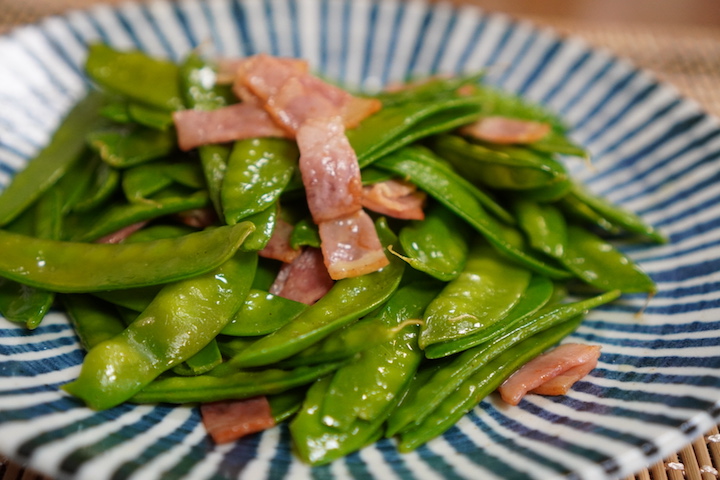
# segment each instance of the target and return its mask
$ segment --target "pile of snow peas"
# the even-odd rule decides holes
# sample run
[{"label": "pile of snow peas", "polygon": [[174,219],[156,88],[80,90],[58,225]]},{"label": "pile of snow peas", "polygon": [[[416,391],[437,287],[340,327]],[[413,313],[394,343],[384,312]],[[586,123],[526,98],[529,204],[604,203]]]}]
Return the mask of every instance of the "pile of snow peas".
[{"label": "pile of snow peas", "polygon": [[[0,196],[0,314],[33,330],[55,304],[65,309],[87,353],[79,377],[62,388],[95,409],[107,409],[125,402],[190,404],[267,395],[276,422],[288,421],[297,454],[310,465],[324,464],[384,437],[396,437],[399,451],[409,451],[443,433],[522,365],[573,332],[587,311],[629,293],[653,294],[654,282],[631,260],[609,242],[611,237],[638,237],[651,242],[665,242],[664,236],[637,216],[589,192],[571,178],[563,162],[584,160],[588,153],[568,139],[563,123],[542,108],[485,85],[481,75],[431,79],[377,95],[384,108],[347,133],[361,166],[364,185],[400,177],[428,194],[424,220],[399,220],[375,215],[375,225],[391,264],[374,273],[340,280],[315,304],[305,305],[267,292],[281,264],[257,255],[267,243],[280,217],[294,226],[290,242],[294,248],[319,247],[319,236],[307,210],[297,166],[298,150],[292,139],[262,138],[205,146],[186,153],[178,150],[171,112],[186,108],[210,110],[236,102],[228,86],[214,84],[213,63],[194,53],[179,64],[98,44],[90,46],[85,67],[92,86],[66,117],[48,144],[13,180]],[[461,136],[456,129],[490,115],[550,123],[549,135],[529,144],[501,145]],[[126,228],[134,232],[120,243],[96,242]]]}]

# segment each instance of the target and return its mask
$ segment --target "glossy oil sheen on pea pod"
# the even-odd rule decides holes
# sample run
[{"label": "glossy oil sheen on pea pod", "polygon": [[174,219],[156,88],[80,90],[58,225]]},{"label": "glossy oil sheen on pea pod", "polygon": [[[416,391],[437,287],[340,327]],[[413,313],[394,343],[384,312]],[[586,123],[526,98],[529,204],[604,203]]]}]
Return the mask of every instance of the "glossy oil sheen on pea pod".
[{"label": "glossy oil sheen on pea pod", "polygon": [[403,175],[467,222],[480,233],[499,251],[537,273],[556,279],[570,278],[571,274],[565,270],[554,266],[525,249],[518,232],[509,226],[505,226],[489,214],[475,196],[448,174],[447,167],[439,166],[433,153],[421,147],[408,147],[383,158],[374,164],[379,167],[390,170]]},{"label": "glossy oil sheen on pea pod", "polygon": [[553,205],[547,204],[541,204],[520,199],[515,201],[514,205],[519,227],[525,232],[529,240],[530,246],[555,258],[562,258],[567,240],[567,225],[561,211]]},{"label": "glossy oil sheen on pea pod", "polygon": [[90,292],[155,285],[180,280],[210,271],[228,260],[254,228],[252,224],[244,222],[233,226],[226,226],[214,228],[177,238],[130,244],[93,244],[44,240],[0,230],[0,242],[4,247],[7,254],[0,256],[0,275],[22,283],[59,292]]},{"label": "glossy oil sheen on pea pod", "polygon": [[265,138],[238,141],[234,145],[230,156],[221,191],[221,199],[226,223],[233,224],[249,216],[264,210],[276,202],[297,169],[298,149],[294,142],[277,138]]},{"label": "glossy oil sheen on pea pod", "polygon": [[93,408],[99,410],[113,407],[129,399],[162,373],[190,358],[215,338],[240,307],[250,288],[258,256],[252,253],[238,253],[210,272],[166,285],[147,308],[119,335],[92,348],[85,358],[78,378],[62,388],[68,392],[80,398]]},{"label": "glossy oil sheen on pea pod", "polygon": [[[395,290],[398,286],[404,270],[404,262],[387,253],[390,261],[389,265],[376,272],[360,276],[337,281],[328,293],[296,317],[293,321],[269,335],[260,339],[231,360],[236,366],[251,367],[271,364],[290,357],[322,339],[334,331],[356,320],[383,303]],[[381,242],[386,246],[395,242],[396,238],[383,219],[375,223]]]},{"label": "glossy oil sheen on pea pod", "polygon": [[398,289],[383,307],[378,317],[387,327],[400,329],[392,339],[364,351],[351,363],[339,369],[335,372],[323,406],[323,423],[344,430],[350,428],[356,418],[368,421],[372,421],[386,414],[392,404],[396,402],[415,373],[423,357],[417,341],[419,327],[415,324],[403,326],[404,322],[418,320],[429,302],[441,289],[440,281],[430,283],[413,283]]},{"label": "glossy oil sheen on pea pod", "polygon": [[105,97],[99,93],[91,91],[70,111],[54,134],[49,143],[36,157],[32,159],[24,169],[17,173],[10,184],[0,195],[0,226],[4,226],[13,220],[32,204],[40,195],[63,176],[81,156],[86,147],[85,135],[94,130],[101,123],[98,111],[105,101]]},{"label": "glossy oil sheen on pea pod", "polygon": [[256,336],[268,334],[278,329],[289,322],[307,307],[307,305],[275,295],[265,291],[253,289],[248,295],[242,307],[233,318],[223,329],[221,333],[225,335],[238,336]]},{"label": "glossy oil sheen on pea pod", "polygon": [[526,289],[532,275],[530,271],[502,257],[483,240],[472,245],[464,270],[456,279],[446,285],[442,291],[428,306],[424,313],[424,320],[419,339],[420,346],[424,348],[429,345],[453,340],[476,333],[491,326],[497,322],[501,322],[518,302]]},{"label": "glossy oil sheen on pea pod", "polygon": [[402,258],[412,267],[436,278],[443,281],[451,281],[460,274],[466,263],[469,246],[470,229],[467,223],[438,203],[427,211],[424,220],[412,222],[400,230],[398,237],[404,253]]},{"label": "glossy oil sheen on pea pod", "polygon": [[603,239],[581,227],[573,225],[568,225],[568,239],[564,255],[562,259],[563,263],[581,279],[590,285],[602,290],[612,290],[617,289],[627,293],[654,293],[656,288],[652,279],[636,264],[628,257]]}]

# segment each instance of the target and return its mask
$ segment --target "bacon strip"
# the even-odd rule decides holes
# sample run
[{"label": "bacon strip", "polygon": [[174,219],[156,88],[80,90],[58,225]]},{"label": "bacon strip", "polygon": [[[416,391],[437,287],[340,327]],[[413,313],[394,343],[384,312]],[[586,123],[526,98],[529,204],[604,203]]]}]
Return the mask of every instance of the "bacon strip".
[{"label": "bacon strip", "polygon": [[173,119],[177,132],[179,149],[187,151],[202,145],[221,143],[250,138],[265,137],[289,137],[283,128],[278,127],[266,111],[256,105],[248,103],[240,103],[210,111],[196,110],[184,110],[173,112]]},{"label": "bacon strip", "polygon": [[597,359],[595,360],[572,368],[552,379],[551,379],[532,390],[529,392],[541,395],[565,395],[575,383],[591,372],[597,365]]},{"label": "bacon strip", "polygon": [[600,347],[594,345],[572,344],[563,344],[548,352],[533,359],[522,367],[506,380],[498,389],[503,400],[512,405],[517,405],[525,394],[536,389],[552,379],[561,375],[578,366],[592,364],[594,368],[600,355]]},{"label": "bacon strip", "polygon": [[535,142],[540,140],[550,133],[551,127],[549,124],[540,122],[516,119],[498,116],[491,116],[482,118],[471,124],[465,126],[460,129],[461,134],[473,137],[482,140],[494,143],[503,144],[526,144]]},{"label": "bacon strip", "polygon": [[273,118],[291,134],[297,131],[306,120],[336,116],[340,116],[347,128],[355,127],[365,118],[380,109],[382,105],[377,99],[366,99],[357,97],[310,74],[307,70],[307,64],[293,59],[281,58],[260,54],[249,59],[239,68],[234,88],[235,93],[242,98],[246,98],[249,91],[259,99]]},{"label": "bacon strip", "polygon": [[265,258],[269,258],[281,261],[285,263],[290,263],[301,255],[301,250],[292,248],[290,244],[290,239],[294,226],[281,219],[278,219],[272,234],[268,243],[262,250],[258,251],[258,255]]},{"label": "bacon strip", "polygon": [[384,215],[396,218],[412,220],[420,220],[424,219],[424,214],[423,207],[426,200],[426,193],[418,190],[414,184],[400,180],[392,179],[363,187],[362,203],[363,207]]},{"label": "bacon strip", "polygon": [[331,278],[336,280],[344,278],[359,276],[379,270],[389,263],[378,237],[372,220],[366,212],[362,209],[350,215],[333,220],[323,222],[318,225],[321,239],[321,246],[326,266]]},{"label": "bacon strip", "polygon": [[264,430],[275,426],[275,422],[272,416],[269,403],[265,395],[251,398],[239,400],[227,400],[202,404],[200,407],[203,423],[207,432],[217,444],[232,442],[244,436]]},{"label": "bacon strip", "polygon": [[306,193],[308,205],[315,224],[352,214],[361,208],[362,187],[360,171],[356,155],[345,135],[343,124],[338,116],[327,119],[311,119],[306,121],[297,132],[297,141],[300,154],[299,166]]},{"label": "bacon strip", "polygon": [[292,300],[311,305],[321,298],[331,289],[334,283],[330,277],[324,263],[321,250],[307,246],[302,252],[292,263],[287,263],[282,266],[273,284],[270,288],[270,293]]}]

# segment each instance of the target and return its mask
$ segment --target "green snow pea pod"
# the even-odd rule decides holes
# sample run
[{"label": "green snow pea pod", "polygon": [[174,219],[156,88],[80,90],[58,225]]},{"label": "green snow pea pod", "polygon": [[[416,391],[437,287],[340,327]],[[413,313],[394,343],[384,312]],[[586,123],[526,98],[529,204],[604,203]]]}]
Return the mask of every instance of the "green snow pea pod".
[{"label": "green snow pea pod", "polygon": [[69,393],[80,398],[92,408],[100,410],[110,408],[130,399],[162,373],[193,356],[214,339],[240,307],[250,288],[258,256],[251,253],[236,253],[233,257],[209,272],[166,285],[147,308],[119,335],[96,346],[86,355],[78,378],[62,387]]},{"label": "green snow pea pod", "polygon": [[598,236],[581,227],[573,225],[568,225],[567,234],[568,238],[564,254],[561,260],[565,266],[586,283],[601,290],[612,290],[617,289],[627,293],[654,293],[656,289],[654,282],[645,272],[628,257]]},{"label": "green snow pea pod", "polygon": [[561,210],[566,217],[588,225],[605,231],[611,234],[619,234],[620,230],[600,214],[570,192],[556,202],[557,207]]},{"label": "green snow pea pod", "polygon": [[[356,320],[383,303],[394,291],[398,286],[404,270],[404,263],[391,255],[389,259],[390,263],[379,271],[356,277],[343,279],[336,282],[329,292],[314,304],[308,307],[291,322],[278,330],[258,340],[231,360],[234,365],[245,367],[266,365],[288,358],[320,340],[339,328]],[[394,243],[396,239],[383,218],[375,222],[380,239],[384,246]]]},{"label": "green snow pea pod", "polygon": [[103,162],[98,157],[92,162],[97,165],[91,177],[91,183],[88,190],[82,198],[78,199],[77,203],[73,205],[72,212],[77,213],[83,213],[91,211],[99,207],[110,199],[110,198],[120,184],[120,171]]},{"label": "green snow pea pod", "polygon": [[260,258],[255,278],[254,277],[252,288],[258,290],[269,291],[279,271],[279,265],[275,260]]},{"label": "green snow pea pod", "polygon": [[309,389],[302,407],[290,424],[290,430],[296,452],[303,461],[313,466],[323,465],[342,457],[374,442],[382,436],[382,425],[385,417],[379,417],[370,422],[358,419],[346,430],[341,430],[325,425],[322,420],[322,409],[325,402],[325,398],[332,376],[327,376],[314,383]]},{"label": "green snow pea pod", "polygon": [[440,435],[455,424],[464,415],[501,385],[513,372],[574,331],[581,322],[580,318],[563,323],[531,337],[524,341],[505,351],[463,383],[449,396],[421,423],[414,428],[401,433],[398,448],[400,452],[409,452],[432,439]]},{"label": "green snow pea pod", "polygon": [[567,227],[565,219],[560,210],[552,204],[540,204],[522,199],[515,199],[514,206],[519,227],[525,232],[529,240],[530,246],[554,258],[562,258],[567,240]]},{"label": "green snow pea pod", "polygon": [[436,137],[433,142],[432,147],[441,157],[449,161],[460,174],[477,184],[485,185],[492,188],[518,190],[545,187],[567,179],[567,174],[562,166],[548,155],[535,152],[523,147],[472,143],[459,136],[446,134]]},{"label": "green snow pea pod", "polygon": [[425,136],[450,130],[472,121],[478,117],[479,107],[476,100],[472,98],[456,96],[456,98],[440,102],[412,102],[386,107],[364,120],[358,127],[347,131],[347,136],[357,155],[361,168],[365,167],[384,155]]},{"label": "green snow pea pod", "polygon": [[101,161],[97,155],[88,151],[81,160],[74,164],[59,180],[54,187],[61,193],[62,199],[61,210],[63,217],[75,209],[77,204],[84,200],[89,195],[94,182],[95,173]]},{"label": "green snow pea pod", "polygon": [[388,341],[394,337],[397,332],[383,324],[378,317],[370,315],[354,323],[345,326],[333,332],[321,340],[289,358],[280,362],[281,366],[295,366],[336,361],[350,358],[361,352]]},{"label": "green snow pea pod", "polygon": [[290,418],[298,412],[301,407],[306,395],[307,388],[302,386],[280,393],[266,396],[270,405],[271,413],[276,425]]},{"label": "green snow pea pod", "polygon": [[554,283],[545,276],[533,275],[526,289],[518,302],[502,321],[495,322],[487,328],[466,336],[453,340],[428,345],[424,350],[426,358],[435,359],[455,354],[489,341],[504,333],[518,322],[534,314],[542,307],[550,302],[554,292]]},{"label": "green snow pea pod", "polygon": [[476,85],[474,95],[479,98],[479,101],[483,108],[483,116],[502,116],[506,117],[526,120],[530,120],[543,123],[548,123],[552,128],[552,132],[563,135],[567,128],[560,118],[548,109],[538,104],[529,101],[513,93],[507,92],[491,86],[485,85]]},{"label": "green snow pea pod", "polygon": [[141,312],[146,309],[161,289],[163,285],[152,285],[143,287],[116,289],[112,290],[93,292],[93,295],[117,306],[137,312]]},{"label": "green snow pea pod", "polygon": [[363,351],[357,359],[337,370],[334,374],[323,405],[322,420],[325,424],[346,431],[358,418],[369,422],[386,415],[390,407],[397,402],[415,373],[423,357],[423,353],[418,344],[418,324],[402,327],[408,322],[420,319],[425,308],[431,300],[441,290],[440,282],[424,283],[414,283],[398,289],[385,305],[377,316],[387,328],[403,329],[390,340]]},{"label": "green snow pea pod", "polygon": [[167,156],[176,149],[176,140],[174,130],[161,131],[139,126],[132,125],[91,132],[87,136],[87,140],[91,148],[99,154],[103,161],[116,168],[122,169],[141,164]]},{"label": "green snow pea pod", "polygon": [[310,219],[303,219],[295,224],[290,239],[290,246],[295,249],[305,246],[320,248],[321,244],[318,228],[316,224]]},{"label": "green snow pea pod", "polygon": [[133,396],[130,400],[135,403],[154,403],[158,402],[179,403],[211,402],[220,400],[249,398],[260,395],[269,395],[281,393],[308,384],[327,375],[344,364],[344,362],[336,362],[309,366],[304,366],[291,370],[272,369],[251,371],[236,371],[222,376],[208,375],[202,375],[187,377],[166,377],[154,380]]},{"label": "green snow pea pod", "polygon": [[266,209],[245,218],[245,220],[253,223],[256,227],[254,231],[242,245],[241,249],[245,251],[257,251],[261,250],[266,246],[270,239],[274,230],[279,212],[279,204],[274,204]]},{"label": "green snow pea pod", "polygon": [[411,222],[400,230],[398,237],[404,253],[403,259],[412,267],[443,281],[449,281],[457,277],[465,266],[467,259],[471,231],[467,223],[451,212],[441,204],[434,204],[426,213],[424,220]]},{"label": "green snow pea pod", "polygon": [[365,168],[361,170],[361,177],[362,185],[370,185],[397,178],[392,172],[390,172],[370,166]]},{"label": "green snow pea pod", "polygon": [[196,229],[185,225],[175,224],[157,224],[139,230],[130,235],[125,239],[124,243],[134,243],[162,239],[177,238],[197,231]]},{"label": "green snow pea pod", "polygon": [[401,89],[395,91],[381,92],[372,97],[379,99],[383,103],[383,107],[387,107],[411,103],[419,104],[422,103],[435,103],[449,99],[457,98],[459,89],[468,85],[477,86],[485,74],[482,72],[475,74],[458,76],[454,76],[450,78],[432,78],[413,84],[412,79]]},{"label": "green snow pea pod", "polygon": [[664,236],[652,226],[643,221],[638,215],[615,205],[603,198],[592,194],[586,188],[576,183],[572,188],[572,195],[579,201],[583,203],[600,215],[613,225],[627,231],[645,236],[657,243],[667,243],[667,238]]},{"label": "green snow pea pod", "polygon": [[[204,110],[214,110],[230,103],[227,93],[214,84],[215,73],[211,65],[204,61],[199,55],[191,53],[180,66],[180,83],[185,105],[189,108]],[[198,151],[210,198],[217,213],[221,218],[223,214],[221,199],[221,190],[231,149],[228,145],[206,145],[198,147]]]},{"label": "green snow pea pod", "polygon": [[235,142],[230,156],[221,191],[221,198],[226,224],[233,224],[249,216],[264,210],[276,202],[296,170],[299,153],[294,142],[278,138],[247,139]]},{"label": "green snow pea pod", "polygon": [[62,302],[83,348],[88,351],[102,342],[122,333],[125,329],[125,325],[119,316],[114,306],[90,295],[82,294],[68,294],[60,296]]},{"label": "green snow pea pod", "polygon": [[191,234],[175,239],[165,239],[148,242],[125,244],[93,244],[45,240],[0,230],[0,243],[7,254],[0,256],[0,275],[25,284],[58,292],[90,292],[137,287],[167,283],[206,273],[227,261],[254,228],[252,224],[244,222],[235,226],[223,226]]},{"label": "green snow pea pod", "polygon": [[179,82],[179,68],[174,62],[153,58],[139,51],[119,51],[100,43],[90,45],[85,66],[85,70],[94,81],[109,91],[120,94],[132,100],[151,106],[169,111],[180,109],[183,105]]},{"label": "green snow pea pod", "polygon": [[572,276],[566,271],[556,267],[525,249],[519,233],[509,226],[504,226],[493,217],[487,213],[477,198],[449,175],[445,167],[438,166],[431,151],[419,147],[407,147],[376,162],[376,166],[390,170],[406,177],[468,223],[502,253],[537,273],[556,279],[563,279]]},{"label": "green snow pea pod", "polygon": [[222,363],[222,356],[216,340],[213,339],[199,351],[180,364],[173,367],[172,372],[181,376],[194,376],[203,374],[210,371]]},{"label": "green snow pea pod", "polygon": [[424,321],[419,338],[419,344],[423,349],[432,344],[455,340],[491,328],[496,322],[501,322],[520,300],[528,285],[532,275],[530,271],[498,254],[489,244],[481,240],[475,242],[471,247],[465,267],[457,278],[446,285],[440,294],[435,297],[424,312]]},{"label": "green snow pea pod", "polygon": [[394,431],[403,431],[410,430],[424,423],[425,419],[461,386],[463,382],[471,377],[495,358],[522,342],[544,331],[583,315],[590,309],[614,300],[620,296],[620,291],[611,291],[592,298],[577,302],[543,307],[537,314],[527,317],[500,336],[488,343],[479,345],[460,354],[433,375],[417,392],[416,397],[407,401],[393,413],[392,423]]},{"label": "green snow pea pod", "polygon": [[570,192],[572,185],[572,181],[569,177],[564,180],[557,181],[549,185],[535,188],[524,189],[522,192],[522,198],[529,201],[542,202],[555,202],[564,198]]},{"label": "green snow pea pod", "polygon": [[584,158],[589,158],[589,153],[585,149],[571,141],[567,136],[556,131],[551,131],[550,133],[540,140],[528,145],[531,149],[543,152],[548,153],[572,156]]},{"label": "green snow pea pod", "polygon": [[77,219],[71,239],[75,241],[90,242],[128,226],[143,221],[150,220],[171,214],[204,207],[208,204],[208,196],[206,191],[198,191],[190,194],[184,189],[170,187],[152,197],[147,202],[130,204],[126,203],[118,203],[107,208],[94,215],[86,215]]},{"label": "green snow pea pod", "polygon": [[131,103],[127,105],[127,109],[130,121],[132,121],[140,125],[158,130],[165,131],[169,130],[172,125],[173,127],[173,119],[171,113],[166,110],[154,108],[149,106],[137,103]]},{"label": "green snow pea pod", "polygon": [[251,289],[242,307],[221,332],[225,335],[236,336],[256,336],[270,334],[289,322],[305,309],[307,305],[272,294],[266,291]]},{"label": "green snow pea pod", "polygon": [[144,164],[129,168],[122,172],[122,187],[126,198],[130,203],[147,202],[153,202],[148,197],[175,183],[194,189],[203,189],[204,181],[199,165],[187,162],[177,163],[166,161],[159,161],[148,164]]},{"label": "green snow pea pod", "polygon": [[103,124],[97,111],[105,101],[105,97],[97,92],[91,91],[72,108],[53,135],[48,145],[21,170],[14,176],[13,180],[0,195],[0,226],[6,225],[16,218],[64,175],[75,163],[81,159],[86,148],[85,136]]}]

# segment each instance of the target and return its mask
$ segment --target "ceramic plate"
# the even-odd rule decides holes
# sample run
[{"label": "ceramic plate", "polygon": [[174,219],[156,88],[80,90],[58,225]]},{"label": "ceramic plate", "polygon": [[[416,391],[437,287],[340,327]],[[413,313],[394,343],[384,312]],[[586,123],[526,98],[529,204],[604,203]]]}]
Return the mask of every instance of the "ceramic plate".
[{"label": "ceramic plate", "polygon": [[488,81],[546,105],[567,120],[574,139],[592,151],[595,168],[572,162],[569,168],[593,190],[639,213],[671,238],[666,246],[620,245],[652,275],[660,290],[638,317],[646,299],[631,295],[591,313],[572,339],[600,344],[603,350],[598,368],[564,397],[529,396],[517,407],[507,407],[493,397],[483,402],[444,435],[410,454],[399,454],[387,439],[325,467],[311,469],[292,457],[287,427],[281,426],[230,445],[214,446],[205,434],[196,408],[125,405],[102,412],[91,411],[57,389],[78,374],[83,354],[64,314],[55,311],[32,333],[0,319],[0,453],[55,477],[92,479],[262,479],[267,478],[370,479],[535,478],[607,479],[628,475],[689,443],[720,419],[720,131],[715,120],[646,73],[601,51],[501,15],[490,15],[474,9],[412,2],[356,0],[184,0],[93,8],[17,29],[0,38],[0,190],[46,142],[57,123],[88,86],[81,69],[89,42],[100,40],[121,48],[136,48],[177,61],[198,44],[223,56],[242,56],[261,52],[306,58],[321,73],[352,88],[376,89],[410,75],[468,72],[488,67]]}]

